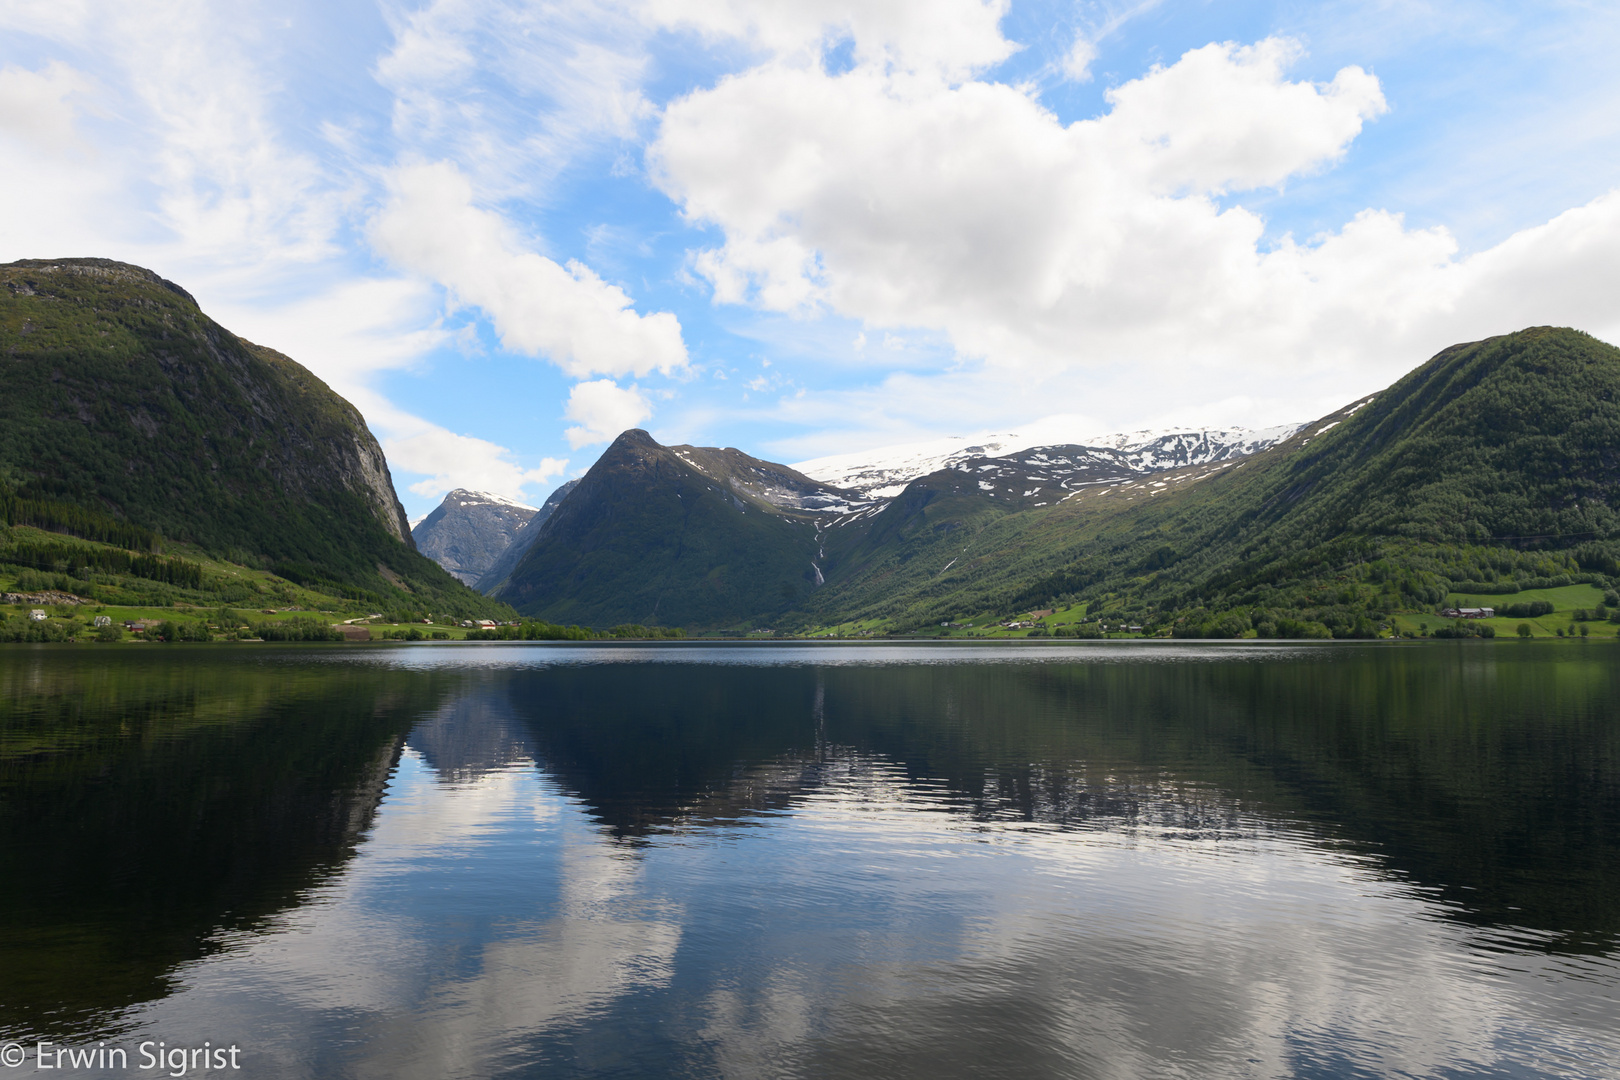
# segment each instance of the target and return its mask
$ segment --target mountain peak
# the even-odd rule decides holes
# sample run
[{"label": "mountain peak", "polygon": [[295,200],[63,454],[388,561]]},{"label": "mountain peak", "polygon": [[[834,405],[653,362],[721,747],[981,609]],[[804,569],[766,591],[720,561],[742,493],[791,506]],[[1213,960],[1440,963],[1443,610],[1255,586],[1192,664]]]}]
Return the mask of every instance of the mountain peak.
[{"label": "mountain peak", "polygon": [[444,503],[457,502],[466,504],[483,503],[512,507],[533,512],[539,508],[497,493],[461,488],[451,490],[445,497]]},{"label": "mountain peak", "polygon": [[639,447],[662,448],[662,444],[658,443],[645,429],[631,428],[620,433],[609,447],[609,451],[630,447]]},{"label": "mountain peak", "polygon": [[414,525],[411,531],[419,551],[433,559],[465,584],[474,586],[537,513],[537,509],[496,494],[458,488],[448,493],[438,508]]},{"label": "mountain peak", "polygon": [[144,267],[109,259],[88,257],[43,260],[37,259],[24,259],[0,265],[0,269],[33,270],[56,274],[71,274],[117,281],[126,281],[158,285],[184,298],[194,306],[198,306],[193,295],[177,284]]}]

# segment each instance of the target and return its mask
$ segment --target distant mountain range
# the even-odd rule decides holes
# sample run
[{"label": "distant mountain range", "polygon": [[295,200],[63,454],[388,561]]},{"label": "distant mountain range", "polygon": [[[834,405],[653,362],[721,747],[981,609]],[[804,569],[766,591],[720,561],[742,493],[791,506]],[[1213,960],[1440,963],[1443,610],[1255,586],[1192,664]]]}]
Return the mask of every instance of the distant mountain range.
[{"label": "distant mountain range", "polygon": [[[1026,435],[1010,434],[982,440],[948,439],[825,458],[786,467],[746,456],[739,451],[685,446],[668,448],[678,463],[739,490],[733,498],[758,498],[770,511],[794,513],[805,521],[834,514],[860,520],[879,513],[914,480],[945,469],[970,475],[988,497],[1040,507],[1088,485],[1114,482],[1180,466],[1226,460],[1265,449],[1298,431],[1299,424],[1267,429],[1180,429],[1099,436],[1086,445],[1030,446]],[[419,547],[457,577],[494,596],[505,587],[519,561],[544,531],[539,528],[578,482],[572,480],[552,494],[542,512],[501,496],[457,489],[412,529]],[[645,446],[657,446],[644,431],[625,434]]]},{"label": "distant mountain range", "polygon": [[527,616],[600,627],[623,623],[730,629],[912,631],[1061,605],[1095,619],[1196,636],[1367,636],[1397,613],[1432,609],[1453,594],[1499,595],[1578,582],[1620,587],[1620,350],[1575,330],[1541,327],[1445,349],[1392,386],[1309,424],[1272,429],[1141,432],[1026,445],[1028,436],[949,440],[782,466],[730,449],[660,445],[642,430],[625,431],[582,478],[560,488],[537,509],[484,493],[458,491],[410,532],[380,448],[355,409],[292,359],[237,337],[208,318],[184,290],[147,270],[106,260],[71,259],[0,264],[0,576],[38,588],[201,606],[295,601],[295,584],[329,600],[402,615]]},{"label": "distant mountain range", "polygon": [[1239,428],[1219,429],[1177,428],[1052,440],[1050,430],[1035,434],[1009,433],[968,438],[947,438],[819,458],[794,464],[793,469],[833,486],[854,491],[868,498],[893,498],[913,479],[978,458],[1004,458],[1048,448],[1112,452],[1108,460],[1131,472],[1145,472],[1221,460],[1256,453],[1293,435],[1302,425],[1292,424],[1256,430]]},{"label": "distant mountain range", "polygon": [[1270,633],[1359,634],[1392,611],[1435,604],[1456,586],[1510,592],[1522,585],[1583,579],[1608,585],[1620,561],[1620,350],[1574,330],[1535,328],[1445,350],[1392,387],[1309,424],[1264,430],[1144,432],[1093,439],[1102,445],[1015,446],[1019,440],[949,441],[783,466],[730,450],[659,445],[641,430],[622,434],[543,524],[531,525],[523,553],[488,591],[528,615],[599,624],[630,621],[706,627],[866,625],[900,630],[1076,599],[1138,623],[1222,635],[1265,626]]},{"label": "distant mountain range", "polygon": [[[177,547],[258,569],[359,602],[400,609],[493,614],[507,610],[454,580],[416,549],[381,450],[356,409],[293,359],[235,336],[206,316],[186,290],[144,268],[102,259],[22,260],[0,266],[0,562],[33,567],[41,561],[146,566],[138,559]],[[205,597],[218,585],[191,560],[187,588]],[[74,541],[6,538],[14,526],[25,526]]]}]

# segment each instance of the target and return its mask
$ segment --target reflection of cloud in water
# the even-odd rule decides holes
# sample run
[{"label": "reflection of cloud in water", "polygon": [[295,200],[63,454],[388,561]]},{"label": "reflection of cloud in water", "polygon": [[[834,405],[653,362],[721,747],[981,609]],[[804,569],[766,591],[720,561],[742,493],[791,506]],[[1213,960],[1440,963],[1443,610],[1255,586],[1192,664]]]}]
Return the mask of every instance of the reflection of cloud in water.
[{"label": "reflection of cloud in water", "polygon": [[595,846],[570,846],[564,851],[561,896],[548,918],[513,923],[479,948],[470,972],[447,977],[420,1000],[369,1025],[366,1037],[375,1049],[356,1070],[358,1075],[437,1078],[461,1075],[487,1075],[496,1067],[521,1062],[527,1042],[558,1025],[578,1021],[612,999],[639,989],[668,985],[680,936],[678,920],[669,908],[640,901],[637,862]]},{"label": "reflection of cloud in water", "polygon": [[420,758],[408,751],[380,822],[341,880],[319,891],[268,933],[239,936],[221,957],[181,969],[178,992],[144,1011],[140,1027],[175,1044],[190,1030],[197,1040],[235,1038],[250,1048],[256,1068],[286,1075],[484,1076],[502,1057],[548,1030],[577,1021],[621,993],[667,984],[680,934],[678,915],[670,906],[642,899],[640,860],[614,848],[527,769],[487,773],[476,782],[446,787],[431,782]]},{"label": "reflection of cloud in water", "polygon": [[[1612,962],[1519,955],[1506,967],[1466,947],[1466,928],[1427,917],[1424,900],[1403,886],[1374,878],[1362,864],[1244,821],[1249,836],[1190,842],[1157,834],[1074,833],[1033,827],[992,843],[964,844],[961,819],[920,805],[878,802],[869,778],[843,791],[823,791],[779,827],[793,837],[732,839],[794,855],[752,865],[759,892],[712,916],[742,925],[750,912],[774,905],[779,915],[747,923],[748,976],[716,983],[704,998],[701,1045],[724,1076],[1288,1076],[1303,1072],[1431,1075],[1474,1064],[1527,1063],[1594,1076],[1616,1075],[1619,968]],[[805,950],[803,929],[839,904],[845,913],[831,947]]]}]

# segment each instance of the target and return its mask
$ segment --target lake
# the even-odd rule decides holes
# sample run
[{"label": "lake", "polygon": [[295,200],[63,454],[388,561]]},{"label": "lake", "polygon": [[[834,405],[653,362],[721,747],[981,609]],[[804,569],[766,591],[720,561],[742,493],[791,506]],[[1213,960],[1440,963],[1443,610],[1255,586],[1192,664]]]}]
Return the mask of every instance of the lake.
[{"label": "lake", "polygon": [[579,645],[6,647],[0,651],[0,1037],[26,1059],[1,1074],[291,1077],[1620,1077],[1620,649],[1611,643],[1226,644],[1101,642],[1040,645]]}]

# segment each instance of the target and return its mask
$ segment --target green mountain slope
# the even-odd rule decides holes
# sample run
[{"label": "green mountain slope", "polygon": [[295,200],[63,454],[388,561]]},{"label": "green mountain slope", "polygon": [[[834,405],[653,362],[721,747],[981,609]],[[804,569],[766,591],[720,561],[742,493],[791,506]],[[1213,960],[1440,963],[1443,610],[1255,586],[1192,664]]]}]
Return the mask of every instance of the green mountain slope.
[{"label": "green mountain slope", "polygon": [[328,585],[343,593],[441,611],[500,611],[415,551],[380,448],[354,408],[292,359],[236,337],[204,315],[185,291],[145,269],[101,259],[16,261],[0,267],[0,524],[25,524],[141,552],[188,545],[244,565],[264,568],[301,583]]},{"label": "green mountain slope", "polygon": [[731,450],[659,445],[642,430],[624,432],[558,506],[496,596],[525,614],[551,621],[603,626],[627,622],[672,626],[715,627],[766,618],[795,604],[814,584],[817,552],[816,501],[841,499],[844,495],[788,469]]},{"label": "green mountain slope", "polygon": [[[1167,625],[1222,632],[1304,621],[1347,632],[1396,611],[1428,608],[1469,583],[1500,593],[1582,575],[1597,578],[1620,572],[1620,517],[1620,351],[1575,330],[1539,328],[1447,349],[1387,390],[1318,421],[1287,442],[1245,460],[1159,473],[1142,481],[1092,488],[1051,507],[991,515],[964,487],[952,511],[890,545],[875,534],[851,537],[809,613],[820,622],[880,616],[901,625],[922,625],[955,615],[1077,599]],[[940,485],[938,474],[913,484],[914,489]]]}]

